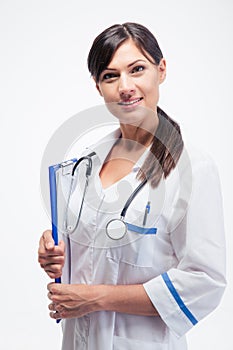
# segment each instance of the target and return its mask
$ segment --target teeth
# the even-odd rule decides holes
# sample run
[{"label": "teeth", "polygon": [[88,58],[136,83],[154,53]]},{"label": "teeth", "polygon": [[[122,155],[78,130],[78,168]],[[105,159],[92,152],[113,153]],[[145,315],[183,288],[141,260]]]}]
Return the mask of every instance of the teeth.
[{"label": "teeth", "polygon": [[125,106],[130,105],[131,105],[135,103],[140,101],[141,99],[142,98],[138,98],[138,99],[130,101],[121,102],[118,104],[123,105],[127,105]]}]

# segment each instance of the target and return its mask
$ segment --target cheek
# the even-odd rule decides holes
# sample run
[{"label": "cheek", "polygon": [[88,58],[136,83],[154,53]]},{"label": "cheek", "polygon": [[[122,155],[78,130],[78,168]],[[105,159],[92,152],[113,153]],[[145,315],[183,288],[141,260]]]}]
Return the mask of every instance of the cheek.
[{"label": "cheek", "polygon": [[159,89],[159,83],[158,76],[157,72],[152,72],[154,73],[149,72],[145,77],[145,79],[143,82],[143,89],[146,95],[151,96],[149,95],[154,96],[158,95]]},{"label": "cheek", "polygon": [[149,99],[156,100],[158,98],[159,94],[159,85],[157,83],[153,82],[149,82],[145,87],[145,94],[148,98]]},{"label": "cheek", "polygon": [[108,86],[110,87],[106,87],[102,89],[101,90],[101,94],[105,101],[106,102],[113,102],[115,97],[116,100],[116,93],[114,91],[112,86]]}]

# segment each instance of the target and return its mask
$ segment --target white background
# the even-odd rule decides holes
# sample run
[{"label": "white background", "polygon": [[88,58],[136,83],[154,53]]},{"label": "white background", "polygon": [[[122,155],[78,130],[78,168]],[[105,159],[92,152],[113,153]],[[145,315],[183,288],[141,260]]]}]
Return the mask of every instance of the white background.
[{"label": "white background", "polygon": [[154,33],[167,60],[168,70],[166,82],[161,86],[160,106],[180,123],[185,138],[211,154],[218,165],[222,185],[226,228],[228,272],[228,287],[218,309],[188,333],[189,349],[233,350],[232,333],[233,315],[232,280],[232,176],[232,125],[233,37],[233,4],[231,0],[209,0],[119,1],[39,0],[0,0],[0,116],[1,184],[0,189],[1,211],[1,246],[0,255],[1,277],[1,327],[0,348],[4,350],[59,349],[61,341],[61,327],[48,317],[46,291],[46,285],[49,280],[40,269],[37,260],[38,240],[43,230],[51,226],[43,206],[40,193],[40,165],[44,150],[52,134],[65,120],[82,110],[102,103],[86,68],[86,58],[94,37],[101,31],[112,24],[133,21],[144,24]]}]

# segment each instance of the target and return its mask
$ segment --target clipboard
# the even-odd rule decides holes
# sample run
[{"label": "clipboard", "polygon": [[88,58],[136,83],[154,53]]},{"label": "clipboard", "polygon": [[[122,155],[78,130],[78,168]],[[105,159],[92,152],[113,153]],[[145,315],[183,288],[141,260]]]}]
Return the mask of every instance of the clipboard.
[{"label": "clipboard", "polygon": [[[58,205],[59,207],[58,198],[58,183],[60,182],[61,178],[66,181],[71,181],[71,175],[74,164],[74,163],[78,162],[77,161],[76,157],[72,159],[67,161],[65,161],[59,164],[49,166],[49,177],[50,199],[51,215],[52,231],[52,235],[56,246],[57,244],[58,246],[59,238],[59,223],[58,212],[59,210]],[[61,283],[61,277],[55,279],[56,284],[57,283]]]}]

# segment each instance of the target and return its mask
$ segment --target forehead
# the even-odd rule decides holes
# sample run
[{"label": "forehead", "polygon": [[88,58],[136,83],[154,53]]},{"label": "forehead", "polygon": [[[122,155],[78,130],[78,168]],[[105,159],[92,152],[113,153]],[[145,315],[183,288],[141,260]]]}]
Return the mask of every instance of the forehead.
[{"label": "forehead", "polygon": [[136,45],[134,41],[131,39],[127,40],[121,44],[115,52],[108,66],[109,67],[113,65],[122,64],[122,65],[126,64],[126,65],[140,59],[145,61],[149,61],[147,57],[143,53]]}]

